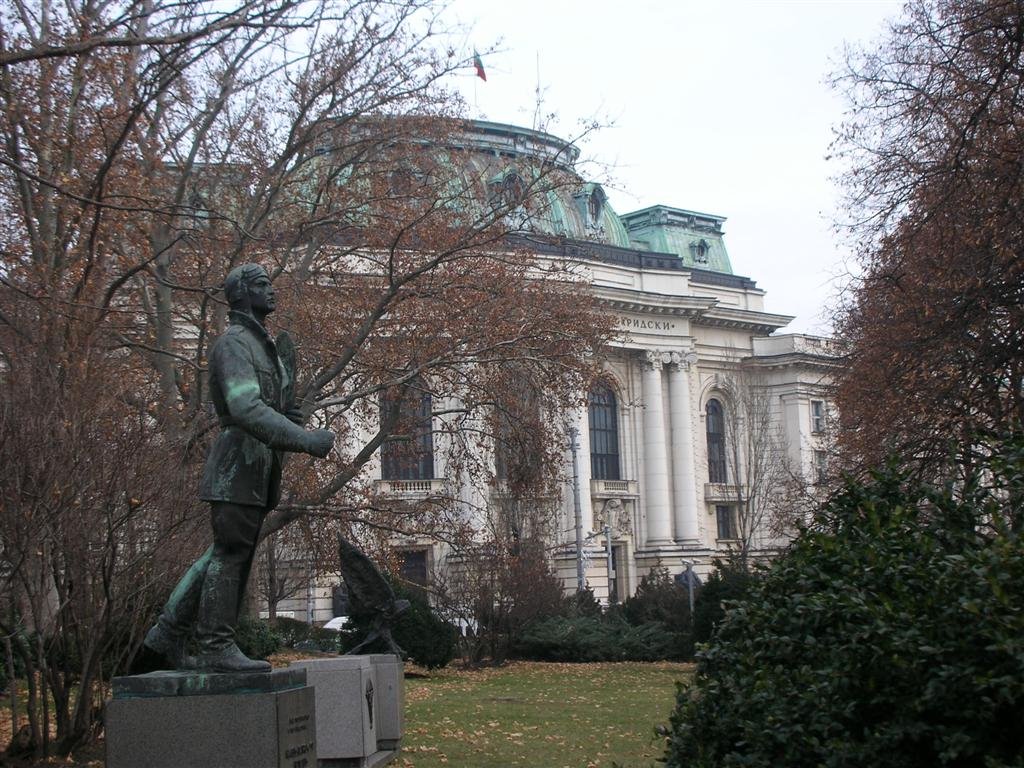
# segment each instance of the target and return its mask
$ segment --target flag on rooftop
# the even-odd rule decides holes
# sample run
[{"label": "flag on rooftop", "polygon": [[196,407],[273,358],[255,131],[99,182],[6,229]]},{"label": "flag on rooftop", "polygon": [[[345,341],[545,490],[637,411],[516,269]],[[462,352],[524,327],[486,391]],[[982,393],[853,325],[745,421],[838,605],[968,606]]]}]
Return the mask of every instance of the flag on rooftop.
[{"label": "flag on rooftop", "polygon": [[486,82],[487,78],[485,72],[481,57],[474,47],[473,56],[473,64],[476,71],[476,75]]}]

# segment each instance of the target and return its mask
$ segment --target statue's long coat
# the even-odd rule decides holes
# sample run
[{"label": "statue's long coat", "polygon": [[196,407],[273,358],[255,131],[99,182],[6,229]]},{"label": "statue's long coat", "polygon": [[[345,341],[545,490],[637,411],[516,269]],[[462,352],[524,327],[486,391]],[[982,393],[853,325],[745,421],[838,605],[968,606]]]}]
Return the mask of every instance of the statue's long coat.
[{"label": "statue's long coat", "polygon": [[199,492],[200,498],[207,501],[223,501],[269,508],[275,507],[280,498],[281,451],[305,451],[309,437],[303,428],[291,422],[284,414],[294,403],[294,362],[288,359],[283,360],[274,341],[263,326],[247,314],[231,311],[229,328],[213,345],[210,356],[210,393],[222,429],[207,459]]}]

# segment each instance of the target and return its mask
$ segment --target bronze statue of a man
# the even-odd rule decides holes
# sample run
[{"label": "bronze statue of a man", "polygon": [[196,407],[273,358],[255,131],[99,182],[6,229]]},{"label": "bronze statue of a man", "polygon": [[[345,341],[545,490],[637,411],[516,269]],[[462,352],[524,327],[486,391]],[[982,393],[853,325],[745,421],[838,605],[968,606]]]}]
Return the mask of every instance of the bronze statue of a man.
[{"label": "bronze statue of a man", "polygon": [[[301,416],[294,403],[294,356],[292,346],[280,337],[276,344],[264,326],[265,317],[275,309],[275,294],[267,272],[260,265],[248,264],[231,270],[223,286],[230,306],[230,328],[211,346],[209,376],[211,397],[222,429],[207,459],[200,487],[200,498],[210,502],[214,544],[181,578],[158,619],[145,638],[145,645],[165,657],[175,669],[196,668],[222,672],[270,670],[269,663],[247,658],[234,643],[234,634],[262,521],[279,501],[283,451],[304,452],[320,458],[327,456],[335,440],[329,429],[303,430]],[[188,655],[187,644],[194,629],[199,652],[195,658]]]}]

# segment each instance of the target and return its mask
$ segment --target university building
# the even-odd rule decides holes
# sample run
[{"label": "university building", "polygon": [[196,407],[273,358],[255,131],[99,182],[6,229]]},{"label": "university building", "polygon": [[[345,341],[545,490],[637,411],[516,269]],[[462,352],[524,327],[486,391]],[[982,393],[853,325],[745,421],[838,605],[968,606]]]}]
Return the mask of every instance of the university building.
[{"label": "university building", "polygon": [[[764,311],[764,293],[752,278],[734,274],[725,244],[724,217],[663,204],[623,214],[613,211],[601,186],[578,177],[578,183],[553,192],[542,216],[522,212],[517,241],[540,255],[579,261],[588,287],[613,317],[619,332],[603,359],[604,378],[591,389],[588,408],[572,415],[578,472],[573,483],[571,447],[565,453],[566,478],[550,550],[567,590],[575,589],[581,561],[584,579],[600,600],[622,600],[633,593],[643,576],[658,567],[680,575],[689,567],[702,578],[713,568],[712,560],[743,548],[753,557],[769,556],[786,542],[788,492],[793,485],[811,486],[824,470],[829,417],[830,373],[836,364],[836,352],[828,339],[784,332],[792,317]],[[465,138],[477,174],[490,186],[513,190],[523,169],[557,158],[571,169],[578,151],[552,135],[508,125],[477,122]],[[427,440],[421,462],[396,468],[386,455],[369,468],[397,502],[437,491],[450,481]],[[451,553],[441,544],[413,539],[394,542],[405,558],[404,575],[428,582],[433,571],[449,567]],[[317,621],[327,621],[339,608],[328,583],[279,604],[279,612]],[[458,489],[488,505],[495,488]],[[429,420],[430,402],[424,402],[423,417]],[[578,527],[584,546],[576,548]]]}]

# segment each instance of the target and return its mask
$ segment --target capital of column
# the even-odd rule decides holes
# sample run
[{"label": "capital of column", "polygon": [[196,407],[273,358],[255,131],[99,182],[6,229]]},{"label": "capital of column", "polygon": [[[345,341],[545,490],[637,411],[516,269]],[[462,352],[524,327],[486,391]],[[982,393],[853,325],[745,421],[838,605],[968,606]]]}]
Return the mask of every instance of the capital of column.
[{"label": "capital of column", "polygon": [[678,370],[683,371],[689,370],[692,365],[695,364],[698,358],[697,354],[692,351],[673,351],[669,353],[671,365],[675,366]]},{"label": "capital of column", "polygon": [[644,354],[644,365],[647,370],[661,370],[663,366],[671,361],[671,353],[660,350],[646,350]]}]

